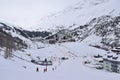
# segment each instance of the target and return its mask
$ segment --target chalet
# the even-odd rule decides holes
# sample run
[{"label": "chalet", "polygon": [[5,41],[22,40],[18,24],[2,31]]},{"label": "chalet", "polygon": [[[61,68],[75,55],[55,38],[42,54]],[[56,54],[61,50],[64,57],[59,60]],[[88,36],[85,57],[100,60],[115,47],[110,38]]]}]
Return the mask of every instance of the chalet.
[{"label": "chalet", "polygon": [[101,58],[102,56],[98,54],[93,56],[95,57],[93,58]]},{"label": "chalet", "polygon": [[41,41],[42,43],[43,39],[42,37],[33,37],[35,38],[30,38],[31,41]]},{"label": "chalet", "polygon": [[51,39],[47,42],[50,44],[55,44],[57,41],[55,39]]},{"label": "chalet", "polygon": [[112,72],[120,73],[120,59],[118,55],[114,54],[110,54],[106,55],[103,59],[103,66],[105,70]]}]

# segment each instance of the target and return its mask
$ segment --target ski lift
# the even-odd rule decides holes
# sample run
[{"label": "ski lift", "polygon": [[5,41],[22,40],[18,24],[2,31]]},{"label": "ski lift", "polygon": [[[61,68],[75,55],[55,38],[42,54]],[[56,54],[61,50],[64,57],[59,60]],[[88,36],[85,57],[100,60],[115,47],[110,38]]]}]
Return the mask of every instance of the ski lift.
[{"label": "ski lift", "polygon": [[39,65],[46,66],[51,66],[52,65],[52,61],[48,61],[46,58],[44,61],[37,61],[32,59],[31,62]]}]

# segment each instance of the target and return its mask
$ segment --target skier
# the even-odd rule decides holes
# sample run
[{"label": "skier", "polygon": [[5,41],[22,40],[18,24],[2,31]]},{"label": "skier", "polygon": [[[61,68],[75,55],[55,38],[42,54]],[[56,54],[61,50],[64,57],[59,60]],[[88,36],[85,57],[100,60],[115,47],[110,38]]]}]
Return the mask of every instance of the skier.
[{"label": "skier", "polygon": [[45,67],[44,72],[47,72],[47,68],[46,69]]},{"label": "skier", "polygon": [[54,71],[54,68],[52,68],[52,71]]},{"label": "skier", "polygon": [[37,72],[39,72],[39,68],[37,66],[36,71]]}]

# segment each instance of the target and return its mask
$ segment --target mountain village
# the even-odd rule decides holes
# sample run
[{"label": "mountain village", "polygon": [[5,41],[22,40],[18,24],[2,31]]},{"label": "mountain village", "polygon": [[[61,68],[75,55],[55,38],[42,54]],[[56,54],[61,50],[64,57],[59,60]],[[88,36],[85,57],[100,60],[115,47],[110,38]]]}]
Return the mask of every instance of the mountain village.
[{"label": "mountain village", "polygon": [[40,21],[40,25],[36,27],[31,28],[31,30],[26,30],[23,28],[5,22],[0,21],[0,66],[0,80],[120,80],[120,10],[119,5],[120,1],[118,0],[79,0],[79,2],[69,7],[64,10],[53,15],[45,18]]}]

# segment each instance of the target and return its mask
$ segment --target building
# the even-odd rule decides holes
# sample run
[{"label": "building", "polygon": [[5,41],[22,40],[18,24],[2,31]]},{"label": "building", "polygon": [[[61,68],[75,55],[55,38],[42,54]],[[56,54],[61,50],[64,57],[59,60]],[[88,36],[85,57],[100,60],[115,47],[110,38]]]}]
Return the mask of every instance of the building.
[{"label": "building", "polygon": [[111,51],[117,54],[120,54],[120,47],[117,47],[111,50]]},{"label": "building", "polygon": [[120,56],[111,54],[106,55],[103,59],[103,68],[108,71],[113,72],[120,73]]},{"label": "building", "polygon": [[58,32],[50,36],[46,37],[44,41],[45,43],[54,44],[58,42],[58,43],[69,42],[75,42],[75,39],[69,30],[65,29],[62,29],[64,30],[61,30]]}]

